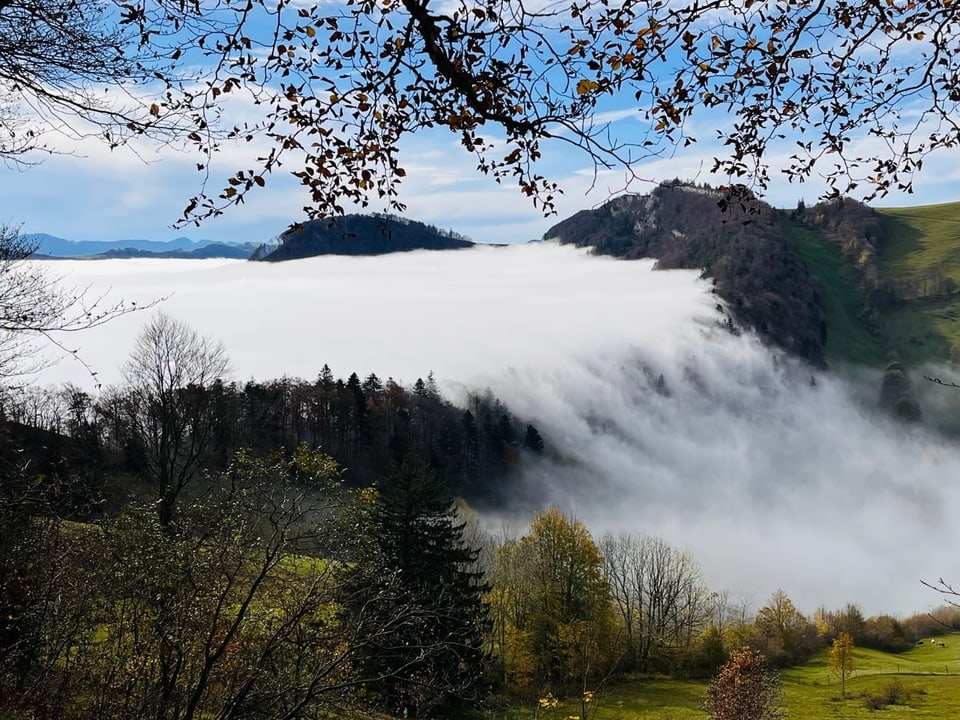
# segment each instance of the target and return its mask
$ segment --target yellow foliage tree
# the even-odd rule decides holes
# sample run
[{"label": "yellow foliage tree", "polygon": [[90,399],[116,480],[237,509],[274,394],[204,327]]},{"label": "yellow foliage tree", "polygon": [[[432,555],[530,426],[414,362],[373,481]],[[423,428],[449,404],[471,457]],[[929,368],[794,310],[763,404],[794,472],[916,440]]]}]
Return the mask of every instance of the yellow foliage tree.
[{"label": "yellow foliage tree", "polygon": [[504,543],[497,554],[490,595],[495,627],[496,651],[503,668],[503,678],[509,688],[517,691],[544,690],[554,683],[592,682],[610,666],[621,650],[608,588],[602,574],[602,557],[588,530],[581,522],[566,516],[555,507],[535,515],[528,534],[517,540]]},{"label": "yellow foliage tree", "polygon": [[841,695],[845,700],[845,682],[847,675],[853,671],[854,667],[853,653],[854,651],[854,643],[852,638],[849,634],[844,632],[839,635],[833,642],[829,659],[829,663],[831,671],[839,675],[841,679]]}]

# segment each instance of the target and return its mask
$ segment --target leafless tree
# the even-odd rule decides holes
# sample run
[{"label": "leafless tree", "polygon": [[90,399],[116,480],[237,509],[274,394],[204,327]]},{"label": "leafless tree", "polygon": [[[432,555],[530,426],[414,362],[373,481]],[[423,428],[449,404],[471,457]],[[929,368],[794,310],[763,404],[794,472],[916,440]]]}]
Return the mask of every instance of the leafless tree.
[{"label": "leafless tree", "polygon": [[[124,10],[113,0],[0,0],[0,159],[16,165],[31,165],[30,150],[57,150],[46,142],[48,134],[57,133],[77,138],[97,136],[113,148],[131,138],[145,135],[164,143],[178,138],[193,126],[183,118],[160,107],[153,97],[174,78],[185,81],[188,70],[183,66],[174,73],[170,54],[150,37],[153,30],[143,34],[124,20]],[[179,13],[177,2],[170,2],[167,14],[173,23]]]},{"label": "leafless tree", "polygon": [[147,475],[156,487],[160,523],[167,526],[173,517],[178,496],[201,469],[211,444],[214,418],[207,391],[211,385],[227,373],[229,362],[222,344],[199,334],[188,326],[159,312],[145,327],[124,370],[126,385],[122,392],[122,406],[130,432],[143,450]]},{"label": "leafless tree", "polygon": [[600,543],[606,578],[624,623],[631,660],[642,670],[649,670],[658,653],[666,653],[689,648],[694,638],[706,627],[711,611],[711,596],[704,583],[698,566],[686,552],[675,550],[660,538],[628,533],[603,536]]}]

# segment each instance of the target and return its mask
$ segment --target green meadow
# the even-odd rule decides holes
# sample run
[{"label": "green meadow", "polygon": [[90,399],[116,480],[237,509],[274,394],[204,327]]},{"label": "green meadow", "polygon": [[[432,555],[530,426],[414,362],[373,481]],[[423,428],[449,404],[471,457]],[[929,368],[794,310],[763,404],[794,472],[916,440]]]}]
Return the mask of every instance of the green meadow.
[{"label": "green meadow", "polygon": [[785,221],[782,226],[790,241],[814,276],[818,279],[823,292],[823,305],[827,327],[826,361],[838,361],[871,366],[883,365],[885,357],[883,342],[877,326],[863,312],[866,301],[865,293],[860,285],[860,276],[854,267],[845,260],[838,246],[830,242],[817,232],[794,223]]},{"label": "green meadow", "polygon": [[[828,338],[826,351],[827,361],[879,366],[891,352],[907,364],[960,359],[960,294],[922,297],[871,312],[865,310],[867,299],[861,286],[859,274],[848,260],[844,259],[837,245],[815,231],[788,220],[784,213],[783,230],[823,289]],[[878,208],[884,240],[876,253],[880,281],[909,282],[938,277],[950,278],[960,286],[960,202],[903,208]]]},{"label": "green meadow", "polygon": [[[828,650],[822,651],[802,665],[784,670],[780,673],[786,715],[789,720],[849,720],[894,718],[929,719],[960,718],[960,633],[937,637],[935,644],[928,641],[899,655],[859,648],[854,653],[854,671],[847,679],[847,698],[842,699],[840,677],[829,671]],[[590,704],[589,720],[705,720],[708,716],[701,708],[707,689],[707,681],[648,679],[613,685]],[[480,716],[492,720],[566,720],[580,716],[580,702],[575,698],[554,708],[538,709],[527,707],[496,711]],[[886,704],[880,710],[868,707],[869,699],[879,700],[892,695],[898,704]]]}]

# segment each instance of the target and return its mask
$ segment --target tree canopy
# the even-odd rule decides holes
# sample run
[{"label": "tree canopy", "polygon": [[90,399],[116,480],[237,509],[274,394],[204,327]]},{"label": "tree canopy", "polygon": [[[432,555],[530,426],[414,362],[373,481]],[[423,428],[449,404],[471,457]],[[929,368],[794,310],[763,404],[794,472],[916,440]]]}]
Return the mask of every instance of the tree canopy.
[{"label": "tree canopy", "polygon": [[[908,190],[926,155],[958,141],[958,5],[932,0],[890,0],[886,2],[709,0],[705,2],[573,0],[533,6],[508,0],[433,2],[429,0],[358,0],[312,4],[258,0],[43,0],[0,0],[1,155],[7,159],[39,144],[43,131],[95,132],[114,145],[133,135],[181,141],[199,151],[200,191],[188,202],[181,222],[197,222],[241,201],[283,166],[303,183],[310,217],[343,212],[347,203],[364,206],[375,200],[402,211],[398,188],[406,174],[401,152],[405,137],[428,128],[450,130],[483,173],[515,185],[548,213],[560,188],[540,165],[545,153],[567,146],[581,150],[596,169],[622,169],[626,188],[639,179],[638,164],[696,142],[696,119],[714,122],[718,151],[711,168],[731,178],[731,186],[766,187],[774,152],[789,180],[822,176],[832,194],[864,186],[870,198],[894,189]],[[210,158],[232,141],[265,143],[267,151],[226,178],[208,177]],[[625,135],[608,122],[626,115],[637,120]]]}]

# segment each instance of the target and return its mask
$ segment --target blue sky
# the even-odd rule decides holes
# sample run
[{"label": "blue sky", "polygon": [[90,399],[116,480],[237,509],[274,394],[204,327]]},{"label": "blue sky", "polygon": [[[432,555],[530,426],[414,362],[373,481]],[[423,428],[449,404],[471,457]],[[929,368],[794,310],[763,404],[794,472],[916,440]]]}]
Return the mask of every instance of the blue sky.
[{"label": "blue sky", "polygon": [[[23,171],[8,167],[0,169],[0,222],[18,225],[27,233],[44,232],[74,240],[169,239],[179,236],[233,242],[261,242],[273,238],[292,222],[302,220],[306,192],[285,171],[297,169],[290,163],[268,179],[266,187],[248,196],[246,204],[228,209],[222,217],[205,221],[201,227],[172,228],[189,199],[200,190],[201,177],[195,163],[205,160],[190,153],[144,145],[112,150],[92,139],[76,141],[51,134],[50,143],[63,154],[31,157],[39,163]],[[599,205],[624,187],[624,172],[613,170],[594,177],[590,159],[566,143],[545,144],[540,171],[566,190],[557,205],[557,217],[545,218],[514,186],[500,185],[475,171],[474,157],[461,148],[456,135],[434,128],[402,142],[400,163],[408,171],[400,199],[408,205],[406,216],[457,231],[480,242],[523,242],[541,236],[553,223],[579,210]],[[685,129],[701,141],[674,155],[636,166],[637,175],[651,182],[633,182],[631,191],[647,192],[655,182],[678,178],[720,184],[731,180],[707,174],[714,156],[724,151],[709,140],[732,119],[716,112],[692,117]],[[899,206],[960,200],[960,165],[953,150],[929,156],[920,175],[915,178],[913,195],[893,194],[873,204]],[[772,181],[764,198],[778,207],[793,207],[800,198],[811,204],[825,189],[816,179],[802,185],[790,184],[776,172],[792,151],[789,139],[769,153]],[[212,164],[211,190],[216,194],[227,176],[242,168],[255,167],[255,157],[266,153],[264,144],[226,146]],[[609,98],[603,110],[612,119],[612,134],[627,139],[640,137],[645,129],[626,98]],[[250,117],[256,108],[241,105],[227,107],[226,122]],[[862,139],[860,152],[870,156],[872,140]],[[374,204],[367,210],[382,211],[387,208]]]}]

